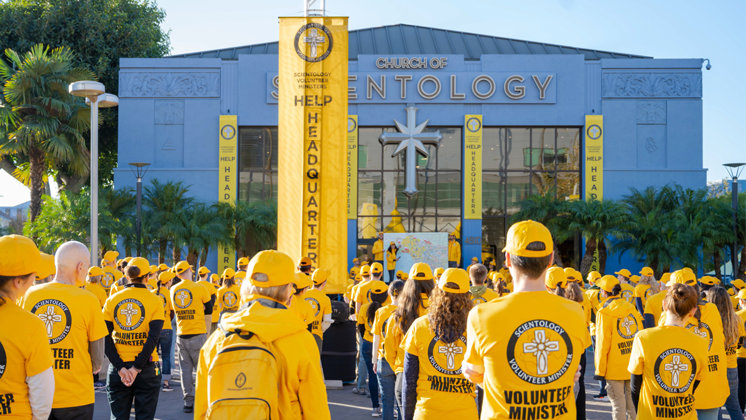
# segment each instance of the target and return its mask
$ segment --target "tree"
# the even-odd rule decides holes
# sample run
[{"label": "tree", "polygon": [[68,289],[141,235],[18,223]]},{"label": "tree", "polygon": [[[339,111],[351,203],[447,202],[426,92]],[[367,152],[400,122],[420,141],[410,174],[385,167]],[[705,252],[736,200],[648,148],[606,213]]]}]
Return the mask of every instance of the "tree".
[{"label": "tree", "polygon": [[68,84],[76,80],[94,78],[89,71],[73,67],[73,54],[68,48],[50,49],[38,43],[22,57],[12,50],[7,48],[5,55],[8,61],[0,60],[0,81],[2,85],[2,98],[0,102],[0,156],[25,157],[28,161],[28,182],[31,192],[30,220],[34,221],[40,212],[41,200],[44,189],[44,179],[50,168],[65,164],[69,171],[78,175],[87,174],[88,153],[83,135],[89,124],[89,112],[82,99],[74,97],[68,93]]},{"label": "tree", "polygon": [[586,240],[585,251],[579,268],[584,278],[590,270],[594,254],[597,249],[599,257],[599,272],[605,272],[609,238],[615,238],[623,235],[622,228],[625,224],[627,215],[623,206],[613,201],[605,201],[591,200],[589,201],[573,201],[568,203],[569,221],[567,230],[580,233]]},{"label": "tree", "polygon": [[[0,46],[18,51],[25,51],[40,42],[53,47],[68,47],[75,52],[74,65],[86,68],[96,74],[109,92],[118,93],[119,58],[124,57],[161,57],[169,53],[169,35],[160,28],[166,13],[151,0],[9,0],[0,4]],[[115,110],[102,110],[100,116],[103,123],[100,132],[100,180],[105,185],[111,182],[116,161],[117,141],[117,123]],[[88,181],[86,176],[63,168],[56,174],[61,187],[76,191]],[[0,159],[0,167],[13,174],[17,166],[28,161],[25,156],[6,156]]]},{"label": "tree", "polygon": [[192,265],[198,262],[200,266],[204,266],[206,261],[210,246],[216,245],[219,243],[230,243],[233,231],[231,221],[221,218],[217,210],[217,206],[203,203],[196,203],[187,210],[187,219],[189,222],[185,228],[185,241],[188,251],[186,260]]},{"label": "tree", "polygon": [[218,203],[217,211],[222,220],[228,220],[232,228],[231,233],[232,245],[240,256],[249,256],[261,250],[275,247],[277,232],[277,211],[274,205],[264,202],[249,204],[240,200],[235,206],[225,203]]},{"label": "tree", "polygon": [[187,208],[192,205],[194,200],[187,195],[189,190],[182,182],[171,182],[162,183],[157,179],[153,179],[150,185],[145,187],[143,201],[145,209],[143,213],[143,233],[148,235],[149,241],[156,242],[158,251],[158,262],[163,264],[169,243],[172,247],[173,264],[181,260],[181,247],[186,236],[186,227],[189,223]]},{"label": "tree", "polygon": [[[537,194],[531,196],[520,202],[520,210],[512,216],[511,223],[529,219],[542,223],[551,231],[554,242],[554,249],[559,250],[557,245],[571,238],[573,233],[568,228],[568,202],[556,198],[555,190],[551,190],[541,195]],[[560,266],[564,265],[560,257],[559,252],[555,252],[555,263]]]}]

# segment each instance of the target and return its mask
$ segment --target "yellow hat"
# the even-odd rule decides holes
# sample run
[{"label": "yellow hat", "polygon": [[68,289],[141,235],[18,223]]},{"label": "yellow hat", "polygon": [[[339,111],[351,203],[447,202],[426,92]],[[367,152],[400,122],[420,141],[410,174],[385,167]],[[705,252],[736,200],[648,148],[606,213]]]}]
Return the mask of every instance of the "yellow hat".
[{"label": "yellow hat", "polygon": [[740,299],[746,300],[746,288],[744,289],[739,290],[737,294],[736,295],[737,298]]},{"label": "yellow hat", "polygon": [[127,262],[129,266],[129,264],[133,258],[134,257],[128,257],[130,256],[124,258],[125,263],[126,262]]},{"label": "yellow hat", "polygon": [[354,263],[352,264],[357,263],[359,262],[359,258],[353,258],[352,262]]},{"label": "yellow hat", "polygon": [[[553,251],[553,241],[550,231],[541,223],[530,220],[525,220],[512,225],[507,233],[506,244],[503,251],[516,256],[537,258],[550,255]],[[544,250],[531,250],[527,249],[528,245],[535,242],[543,243]]]},{"label": "yellow hat", "polygon": [[395,245],[395,242],[394,241],[390,241],[390,245]]},{"label": "yellow hat", "polygon": [[735,288],[731,287],[730,287],[726,289],[727,293],[731,296],[734,296],[736,291],[735,292]]},{"label": "yellow hat", "polygon": [[470,279],[468,274],[465,270],[457,268],[449,268],[443,272],[438,282],[438,286],[441,290],[452,293],[461,294],[469,292],[470,288]]},{"label": "yellow hat", "polygon": [[152,274],[156,273],[158,270],[158,266],[156,265],[150,265],[150,269],[149,273]]},{"label": "yellow hat", "polygon": [[120,254],[116,251],[111,250],[106,252],[105,251],[102,261],[114,262],[119,255]]},{"label": "yellow hat", "polygon": [[568,281],[579,282],[577,283],[582,283],[582,274],[577,270],[571,267],[565,267],[564,270],[565,275]]},{"label": "yellow hat", "polygon": [[736,289],[740,290],[745,287],[746,287],[746,283],[742,280],[740,279],[736,279],[731,282],[731,283]]},{"label": "yellow hat", "polygon": [[212,273],[210,276],[210,282],[215,284],[219,283],[220,278],[218,274],[216,273]]},{"label": "yellow hat", "polygon": [[130,260],[127,267],[134,266],[138,268],[140,273],[140,276],[144,276],[150,274],[150,265],[146,258],[140,257],[135,257]]},{"label": "yellow hat", "polygon": [[240,257],[237,262],[237,266],[241,266],[248,265],[249,261],[250,260],[246,257]]},{"label": "yellow hat", "polygon": [[370,266],[366,265],[363,265],[360,270],[360,275],[364,277],[370,276],[370,272],[371,272]]},{"label": "yellow hat", "polygon": [[54,256],[41,252],[40,251],[41,264],[37,273],[37,277],[41,278],[45,278],[55,274],[56,272],[56,267],[54,261]]},{"label": "yellow hat", "polygon": [[308,257],[302,257],[300,260],[298,265],[301,267],[305,267],[313,265],[312,264],[312,260]]},{"label": "yellow hat", "polygon": [[319,285],[325,282],[328,278],[330,273],[328,269],[322,268],[320,268],[315,270],[312,276],[312,280],[314,284],[315,285]]},{"label": "yellow hat", "polygon": [[158,265],[158,271],[165,271],[169,269],[169,268],[166,264],[162,263]]},{"label": "yellow hat", "polygon": [[471,260],[472,263],[478,263],[478,261],[479,261],[477,257],[472,257]]},{"label": "yellow hat", "polygon": [[120,259],[116,262],[116,266],[118,267],[127,262],[125,259]]},{"label": "yellow hat", "polygon": [[207,274],[208,274],[211,272],[207,267],[203,266],[198,270],[198,274],[201,276]]},{"label": "yellow hat", "polygon": [[627,269],[626,268],[619,270],[620,271],[613,273],[617,275],[621,275],[624,277],[628,278],[631,276],[631,272]]},{"label": "yellow hat", "polygon": [[360,273],[357,273],[355,276],[354,281],[359,282],[362,280],[362,277]]},{"label": "yellow hat", "polygon": [[637,284],[639,281],[641,277],[637,275],[632,275],[631,277],[630,275],[629,281],[635,284]]},{"label": "yellow hat", "polygon": [[401,270],[398,270],[396,273],[396,278],[398,279],[402,279],[402,276],[406,274]]},{"label": "yellow hat", "polygon": [[602,277],[600,273],[597,271],[592,271],[590,272],[589,272],[586,279],[591,285],[595,284],[596,281]]},{"label": "yellow hat", "polygon": [[421,262],[413,264],[411,268],[409,274],[409,278],[416,280],[432,280],[433,278],[432,270],[428,264]]},{"label": "yellow hat", "polygon": [[378,294],[387,293],[388,289],[388,287],[383,281],[377,280],[373,281],[370,287],[370,293],[374,294]]},{"label": "yellow hat", "polygon": [[682,269],[676,271],[671,274],[670,279],[667,285],[670,286],[675,283],[679,283],[694,286],[697,284],[696,278],[691,270]]},{"label": "yellow hat", "polygon": [[496,283],[501,280],[504,281],[505,281],[505,276],[500,272],[493,272],[491,277],[493,281],[494,282]]},{"label": "yellow hat", "polygon": [[191,267],[187,261],[180,261],[174,266],[174,270],[176,274],[181,274],[185,272],[190,269],[191,269]]},{"label": "yellow hat", "polygon": [[294,264],[291,258],[287,255],[281,252],[273,250],[266,250],[258,253],[251,259],[247,268],[247,272],[246,276],[255,287],[269,287],[286,285],[294,282],[295,272]]},{"label": "yellow hat", "polygon": [[445,269],[442,267],[437,267],[434,272],[434,276],[439,278],[444,273]]},{"label": "yellow hat", "polygon": [[160,273],[158,277],[159,282],[164,283],[166,283],[170,281],[175,278],[175,274],[173,272],[169,271],[165,271],[161,273]]},{"label": "yellow hat", "polygon": [[567,278],[565,272],[562,268],[556,267],[551,267],[546,271],[545,282],[546,287],[551,289],[555,289],[558,287],[565,288],[567,284]]},{"label": "yellow hat", "polygon": [[234,277],[237,279],[245,279],[246,275],[246,272],[244,271],[237,271]]},{"label": "yellow hat", "polygon": [[601,289],[609,293],[613,292],[615,286],[619,285],[619,280],[614,276],[610,275],[606,275],[597,280],[595,284]]},{"label": "yellow hat", "polygon": [[304,289],[305,288],[310,287],[312,283],[311,278],[311,277],[305,274],[306,273],[304,273],[298,272],[294,273],[294,282],[296,290]]},{"label": "yellow hat", "polygon": [[353,267],[355,266],[351,267],[349,273],[351,277],[353,277],[360,273],[360,268],[358,267]]},{"label": "yellow hat", "polygon": [[672,273],[666,272],[662,274],[659,281],[664,284],[665,284],[670,280],[671,274]]},{"label": "yellow hat", "polygon": [[719,281],[717,278],[710,276],[702,276],[704,277],[700,278],[700,282],[705,285],[711,285],[709,286],[715,285],[719,283]]},{"label": "yellow hat", "polygon": [[654,276],[654,271],[649,267],[643,267],[640,272],[641,275],[646,276]]},{"label": "yellow hat", "polygon": [[221,278],[225,279],[226,278],[231,278],[235,277],[236,273],[232,268],[225,268],[223,272]]},{"label": "yellow hat", "polygon": [[371,270],[371,274],[378,275],[376,274],[381,274],[383,271],[383,267],[381,263],[375,262],[371,265],[370,272]]},{"label": "yellow hat", "polygon": [[87,274],[89,277],[93,277],[100,276],[104,274],[104,272],[102,268],[97,266],[91,266],[88,271]]}]

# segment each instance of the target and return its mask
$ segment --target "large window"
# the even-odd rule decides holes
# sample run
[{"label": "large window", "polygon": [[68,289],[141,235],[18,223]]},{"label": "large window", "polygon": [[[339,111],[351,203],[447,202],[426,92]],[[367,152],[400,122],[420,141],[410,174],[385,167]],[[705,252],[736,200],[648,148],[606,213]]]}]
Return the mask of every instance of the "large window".
[{"label": "large window", "polygon": [[238,199],[242,201],[254,202],[267,201],[277,204],[277,168],[278,152],[277,127],[239,127],[239,194]]},{"label": "large window", "polygon": [[[483,129],[483,256],[496,256],[501,261],[501,251],[505,243],[505,236],[510,225],[510,217],[519,210],[520,202],[533,194],[553,194],[560,199],[579,199],[581,185],[580,176],[580,128],[538,127],[492,127]],[[560,251],[565,260],[575,254],[576,240],[569,243],[560,245]]]}]

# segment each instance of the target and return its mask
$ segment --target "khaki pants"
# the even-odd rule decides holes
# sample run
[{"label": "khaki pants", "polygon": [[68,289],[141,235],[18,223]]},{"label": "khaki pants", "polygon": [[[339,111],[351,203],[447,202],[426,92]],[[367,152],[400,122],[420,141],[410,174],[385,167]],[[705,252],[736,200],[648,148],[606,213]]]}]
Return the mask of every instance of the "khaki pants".
[{"label": "khaki pants", "polygon": [[636,419],[636,413],[631,393],[630,382],[629,380],[607,380],[606,388],[612,408],[612,416],[613,420],[625,420],[625,412],[627,419],[632,420]]},{"label": "khaki pants", "polygon": [[206,339],[206,334],[201,334],[188,338],[177,336],[176,344],[179,350],[179,360],[182,389],[184,401],[184,406],[193,407],[194,401],[194,386],[195,386],[193,374],[197,368],[200,350]]}]

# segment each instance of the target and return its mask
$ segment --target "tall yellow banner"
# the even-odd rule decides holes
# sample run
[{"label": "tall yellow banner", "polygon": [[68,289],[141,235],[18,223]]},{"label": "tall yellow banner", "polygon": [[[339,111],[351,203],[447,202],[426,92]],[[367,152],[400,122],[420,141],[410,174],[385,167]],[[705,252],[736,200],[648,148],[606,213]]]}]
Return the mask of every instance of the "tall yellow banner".
[{"label": "tall yellow banner", "polygon": [[353,220],[357,219],[357,200],[358,150],[358,120],[357,115],[349,115],[347,125],[347,203],[347,220]]},{"label": "tall yellow banner", "polygon": [[585,163],[584,167],[585,177],[585,200],[603,200],[603,115],[586,115],[585,124]]},{"label": "tall yellow banner", "polygon": [[[229,203],[235,206],[237,195],[237,144],[238,140],[237,115],[221,115],[219,118],[219,170],[218,177],[219,189],[218,187],[219,195],[218,201],[222,203]],[[226,268],[230,268],[235,269],[235,251],[229,245],[220,245],[218,251],[218,272],[222,272]]]},{"label": "tall yellow banner", "polygon": [[347,244],[347,184],[341,181],[346,177],[347,166],[348,36],[346,17],[284,17],[280,19],[278,124],[279,146],[278,179],[278,248],[297,261],[304,256],[310,257],[315,267],[328,268],[331,272],[326,291],[330,293],[344,293],[346,284]]},{"label": "tall yellow banner", "polygon": [[482,115],[465,115],[465,128],[464,133],[465,153],[464,179],[463,183],[464,187],[464,219],[482,219]]}]

